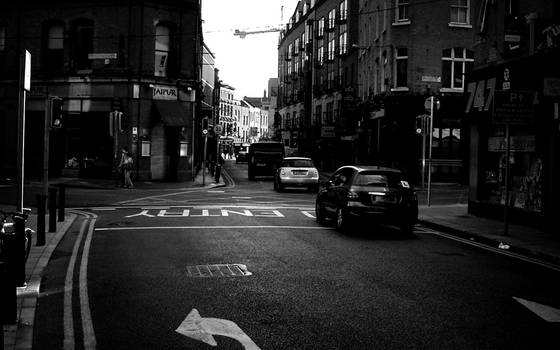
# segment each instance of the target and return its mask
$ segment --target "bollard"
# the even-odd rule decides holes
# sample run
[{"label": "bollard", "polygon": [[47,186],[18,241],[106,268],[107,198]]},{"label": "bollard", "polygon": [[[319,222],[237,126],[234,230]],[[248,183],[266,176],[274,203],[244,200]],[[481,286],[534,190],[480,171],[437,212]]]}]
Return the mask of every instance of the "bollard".
[{"label": "bollard", "polygon": [[47,196],[40,194],[36,196],[37,200],[37,236],[36,245],[41,246],[45,245],[46,219],[45,221],[46,209],[46,204]]},{"label": "bollard", "polygon": [[[13,275],[10,270],[8,262],[0,261],[0,310],[3,310],[0,314],[0,324],[13,324],[17,322],[17,293],[16,286],[14,282]],[[2,341],[0,345],[4,345]]]},{"label": "bollard", "polygon": [[56,232],[57,228],[55,227],[57,226],[56,221],[56,195],[57,189],[53,187],[50,187],[49,190],[48,203],[49,201],[49,232]]},{"label": "bollard", "polygon": [[58,221],[62,223],[65,219],[65,185],[63,184],[59,184],[58,208]]},{"label": "bollard", "polygon": [[25,243],[25,226],[26,218],[19,214],[13,216],[15,232],[12,236],[11,244],[8,247],[9,267],[13,275],[14,280],[17,287],[22,287],[26,286],[26,278],[25,263],[26,263],[25,252],[26,248]]}]

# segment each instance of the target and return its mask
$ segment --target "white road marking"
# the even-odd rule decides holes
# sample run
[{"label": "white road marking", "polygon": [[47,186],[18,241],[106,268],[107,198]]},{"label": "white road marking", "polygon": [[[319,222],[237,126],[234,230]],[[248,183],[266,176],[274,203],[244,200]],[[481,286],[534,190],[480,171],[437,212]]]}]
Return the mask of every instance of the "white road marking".
[{"label": "white road marking", "polygon": [[82,320],[82,324],[84,343],[84,350],[92,350],[96,349],[96,339],[91,316],[87,284],[87,270],[92,237],[97,216],[94,214],[90,214],[93,216],[90,222],[88,232],[82,253],[82,257],[79,276],[79,292]]},{"label": "white road marking", "polygon": [[514,301],[515,300],[540,317],[548,322],[555,323],[560,323],[560,310],[552,307],[527,300],[521,298],[513,297]]},{"label": "white road marking", "polygon": [[310,218],[314,219],[316,218],[312,213],[311,215],[310,211],[301,211],[301,213]]},{"label": "white road marking", "polygon": [[75,241],[71,256],[69,262],[65,280],[63,304],[64,313],[63,314],[63,350],[71,350],[75,349],[74,324],[73,320],[72,303],[73,279],[74,272],[77,256],[82,240],[86,225],[88,220],[84,219],[77,237]]},{"label": "white road marking", "polygon": [[209,191],[205,191],[208,193],[225,193],[225,190],[207,190]]},{"label": "white road marking", "polygon": [[151,226],[129,227],[114,227],[96,228],[95,231],[113,231],[136,230],[165,230],[163,229],[171,230],[194,229],[261,229],[291,229],[314,230],[334,230],[334,228],[317,226],[277,226],[273,225],[265,226],[236,225],[222,226],[221,225],[211,226],[205,225],[207,226]]},{"label": "white road marking", "polygon": [[230,197],[233,199],[251,199],[254,197]]},{"label": "white road marking", "polygon": [[219,335],[228,337],[237,340],[246,350],[261,350],[252,340],[248,335],[244,333],[240,327],[235,323],[229,320],[214,318],[202,318],[196,309],[192,309],[184,320],[176,330],[176,332],[196,340],[201,341],[212,346],[217,346],[218,344],[212,335]]}]

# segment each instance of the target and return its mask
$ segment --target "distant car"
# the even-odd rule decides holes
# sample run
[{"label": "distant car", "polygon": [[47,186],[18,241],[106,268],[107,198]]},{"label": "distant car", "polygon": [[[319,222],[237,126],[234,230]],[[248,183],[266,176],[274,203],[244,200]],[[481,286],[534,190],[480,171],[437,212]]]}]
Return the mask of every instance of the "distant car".
[{"label": "distant car", "polygon": [[374,166],[344,166],[336,170],[317,194],[315,207],[317,223],[325,223],[327,218],[335,219],[337,229],[344,231],[355,221],[362,220],[366,225],[379,224],[390,224],[398,226],[404,234],[412,234],[418,217],[418,203],[416,193],[399,169]]},{"label": "distant car", "polygon": [[248,143],[243,143],[239,148],[236,158],[236,163],[243,162],[247,162],[248,160],[248,151],[250,144]]},{"label": "distant car", "polygon": [[318,190],[319,180],[319,174],[317,169],[314,165],[312,159],[304,157],[285,157],[282,161],[280,167],[276,169],[274,180],[274,190],[281,191],[287,187],[305,187],[312,191],[316,192]]}]

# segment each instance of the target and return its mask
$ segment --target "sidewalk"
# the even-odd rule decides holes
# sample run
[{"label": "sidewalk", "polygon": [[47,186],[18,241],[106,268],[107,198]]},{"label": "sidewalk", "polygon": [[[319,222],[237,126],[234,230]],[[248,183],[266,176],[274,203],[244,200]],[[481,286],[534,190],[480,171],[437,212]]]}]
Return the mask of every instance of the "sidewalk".
[{"label": "sidewalk", "polygon": [[[4,347],[1,349],[10,350],[25,350],[32,349],[33,335],[33,331],[37,301],[39,295],[43,270],[47,265],[54,250],[76,218],[76,215],[66,213],[64,222],[57,222],[57,231],[52,233],[46,232],[45,246],[37,246],[36,241],[37,237],[33,234],[33,243],[29,257],[26,263],[26,287],[17,288],[17,323],[3,326]],[[26,225],[35,230],[36,226],[37,216],[31,214]],[[46,221],[48,223],[49,219],[47,214]]]},{"label": "sidewalk", "polygon": [[504,236],[504,225],[502,221],[470,215],[466,204],[431,206],[420,205],[419,210],[419,220],[421,224],[459,237],[471,240],[526,256],[552,264],[560,266],[560,235],[544,232],[532,227],[515,224],[509,224],[508,235]]}]

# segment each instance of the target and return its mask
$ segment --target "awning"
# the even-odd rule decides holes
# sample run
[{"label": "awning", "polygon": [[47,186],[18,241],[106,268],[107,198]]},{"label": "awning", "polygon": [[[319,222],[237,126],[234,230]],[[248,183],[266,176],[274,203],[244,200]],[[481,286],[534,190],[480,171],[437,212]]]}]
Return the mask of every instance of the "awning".
[{"label": "awning", "polygon": [[157,100],[152,102],[154,102],[155,108],[160,116],[162,121],[164,125],[174,127],[185,126],[191,124],[187,121],[192,118],[192,107],[188,104],[183,104],[177,101],[169,101]]}]

